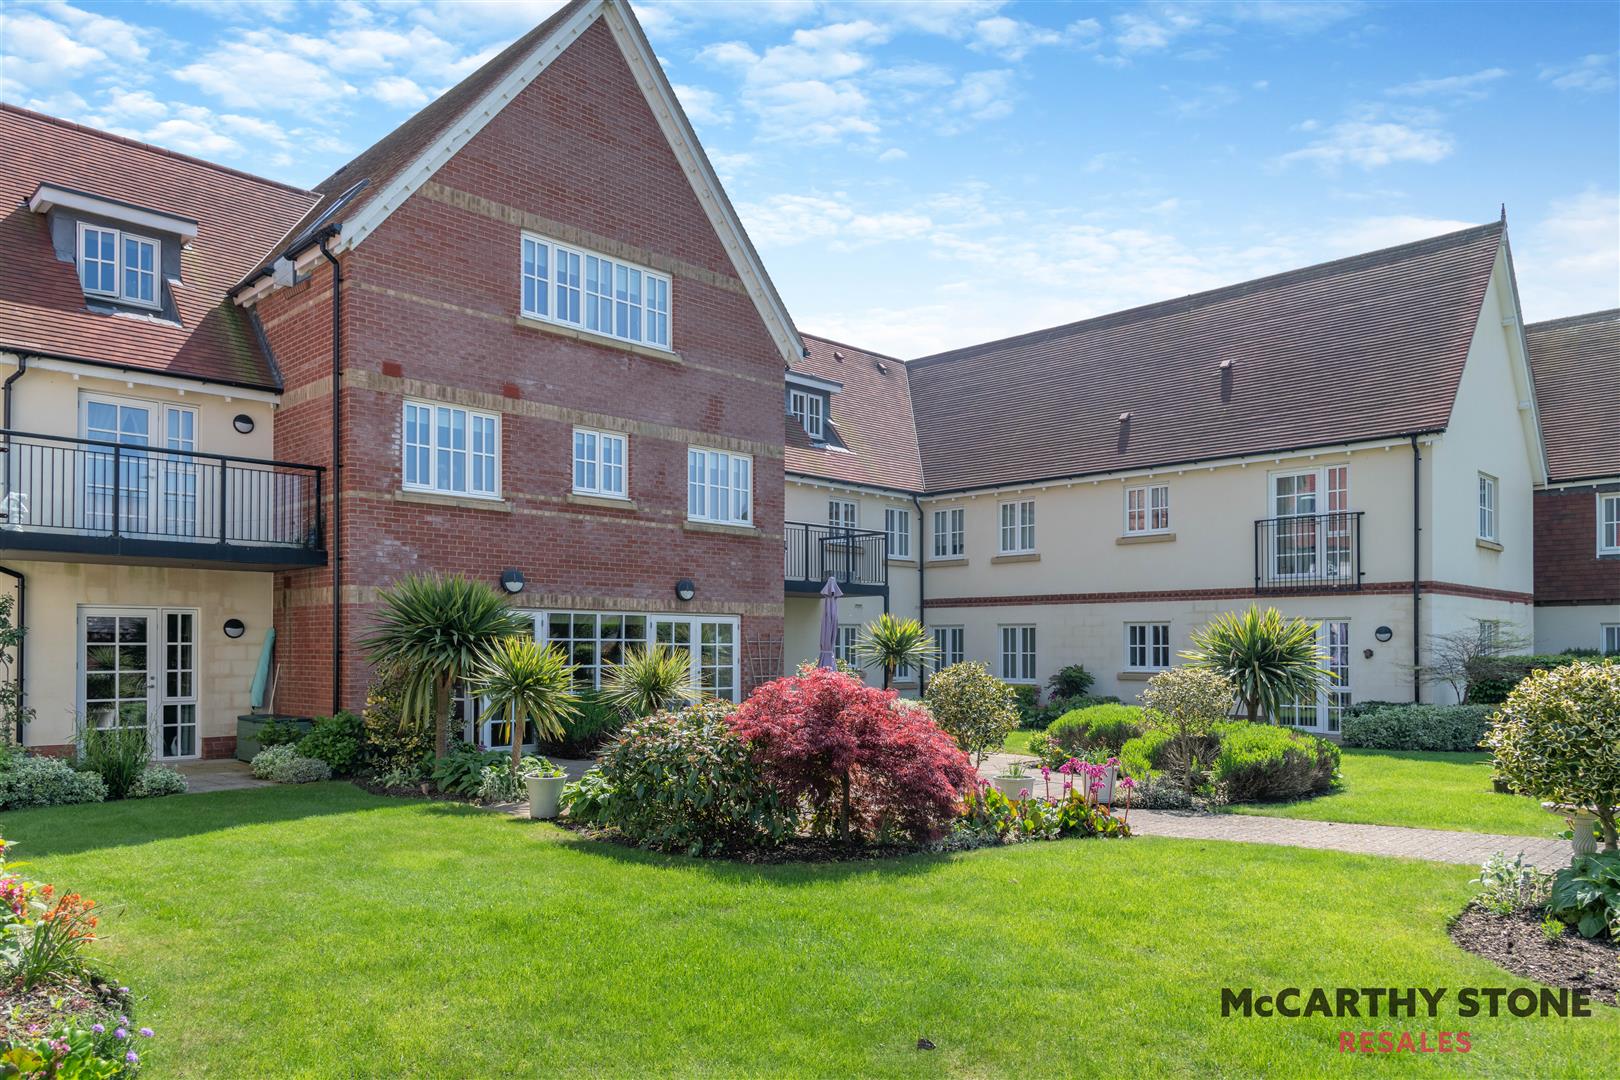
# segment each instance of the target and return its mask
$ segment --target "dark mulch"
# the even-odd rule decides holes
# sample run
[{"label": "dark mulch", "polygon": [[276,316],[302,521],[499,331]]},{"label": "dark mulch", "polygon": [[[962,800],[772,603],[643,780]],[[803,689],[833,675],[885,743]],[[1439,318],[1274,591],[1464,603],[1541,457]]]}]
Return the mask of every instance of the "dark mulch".
[{"label": "dark mulch", "polygon": [[71,1021],[82,1026],[128,1014],[130,1007],[129,995],[97,975],[88,979],[38,986],[25,992],[12,985],[0,988],[0,1045],[30,1040],[46,1033],[60,1022]]},{"label": "dark mulch", "polygon": [[1543,932],[1541,912],[1531,910],[1504,917],[1471,906],[1456,919],[1450,930],[1453,940],[1463,949],[1489,959],[1512,973],[1555,987],[1588,990],[1593,1001],[1613,1006],[1620,1003],[1620,943],[1607,939],[1586,939],[1569,926],[1556,938],[1548,939]]},{"label": "dark mulch", "polygon": [[482,805],[481,801],[475,797],[441,791],[431,780],[405,785],[385,785],[371,777],[356,777],[352,782],[357,786],[372,795],[457,802],[475,805]]},{"label": "dark mulch", "polygon": [[[706,857],[757,865],[771,865],[793,863],[826,863],[888,859],[930,850],[926,845],[895,843],[886,844],[872,843],[845,844],[831,838],[800,836],[791,838],[773,848],[740,848],[705,854]],[[566,817],[556,819],[554,823],[588,839],[644,850],[616,829],[584,824],[571,823]]]}]

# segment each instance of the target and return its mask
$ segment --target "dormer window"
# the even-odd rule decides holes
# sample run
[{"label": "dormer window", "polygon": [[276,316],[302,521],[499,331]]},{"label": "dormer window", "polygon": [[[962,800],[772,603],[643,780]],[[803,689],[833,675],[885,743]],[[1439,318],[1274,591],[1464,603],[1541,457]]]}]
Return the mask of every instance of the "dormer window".
[{"label": "dormer window", "polygon": [[814,440],[821,441],[825,440],[825,398],[818,394],[795,389],[790,389],[788,395],[788,413],[801,424],[809,436]]},{"label": "dormer window", "polygon": [[79,226],[79,273],[84,292],[90,296],[100,296],[150,307],[160,306],[157,282],[158,254],[157,241],[115,229],[81,222]]}]

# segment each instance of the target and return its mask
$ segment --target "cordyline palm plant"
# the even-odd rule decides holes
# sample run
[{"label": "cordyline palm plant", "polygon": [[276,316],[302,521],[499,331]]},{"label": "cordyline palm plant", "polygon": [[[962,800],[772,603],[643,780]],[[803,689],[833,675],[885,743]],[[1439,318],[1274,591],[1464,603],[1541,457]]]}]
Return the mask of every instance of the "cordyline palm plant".
[{"label": "cordyline palm plant", "polygon": [[927,630],[918,619],[899,619],[886,611],[863,629],[855,644],[855,653],[865,667],[881,667],[883,674],[883,688],[888,689],[894,674],[900,669],[910,665],[921,666],[935,657],[937,651]]},{"label": "cordyline palm plant", "polygon": [[687,650],[670,650],[659,643],[651,648],[630,650],[622,662],[612,665],[604,674],[600,695],[603,700],[630,718],[639,718],[663,711],[677,704],[693,700],[697,695],[692,684],[690,654]]},{"label": "cordyline palm plant", "polygon": [[499,639],[532,633],[531,621],[509,608],[504,598],[492,588],[459,575],[411,575],[382,592],[374,630],[361,641],[373,665],[392,666],[406,675],[400,702],[401,718],[432,725],[436,756],[448,753],[448,721],[452,692],[458,680],[470,673]]},{"label": "cordyline palm plant", "polygon": [[564,734],[564,722],[577,714],[577,696],[574,691],[575,667],[557,647],[538,643],[530,633],[502,638],[491,646],[472,672],[469,681],[471,691],[487,699],[489,707],[497,716],[504,712],[510,725],[513,777],[521,776],[521,750],[526,723],[532,719],[540,738],[561,738]]},{"label": "cordyline palm plant", "polygon": [[1256,721],[1263,715],[1269,723],[1276,723],[1281,709],[1291,702],[1314,702],[1324,682],[1333,675],[1321,666],[1325,657],[1317,642],[1319,625],[1302,619],[1284,617],[1275,607],[1261,611],[1253,605],[1243,614],[1225,612],[1191,635],[1194,650],[1181,654],[1194,666],[1218,672],[1232,684],[1249,721]]}]

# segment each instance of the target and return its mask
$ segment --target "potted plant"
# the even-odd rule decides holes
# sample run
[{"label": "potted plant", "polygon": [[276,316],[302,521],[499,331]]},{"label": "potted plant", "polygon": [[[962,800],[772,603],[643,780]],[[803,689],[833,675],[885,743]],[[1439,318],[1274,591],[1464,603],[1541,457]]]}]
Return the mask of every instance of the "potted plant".
[{"label": "potted plant", "polygon": [[993,782],[998,791],[1009,799],[1018,799],[1021,792],[1033,793],[1034,782],[1025,765],[1022,761],[1015,760],[1008,765],[1002,773],[993,778]]},{"label": "potted plant", "polygon": [[[1108,757],[1104,762],[1091,762],[1091,774],[1086,783],[1089,793],[1097,804],[1112,805],[1116,781],[1118,777],[1118,758]],[[1100,785],[1093,791],[1089,790],[1093,784]]]},{"label": "potted plant", "polygon": [[554,819],[558,816],[559,799],[566,781],[566,775],[561,768],[545,758],[524,759],[528,765],[523,774],[529,801],[529,811],[531,819]]}]

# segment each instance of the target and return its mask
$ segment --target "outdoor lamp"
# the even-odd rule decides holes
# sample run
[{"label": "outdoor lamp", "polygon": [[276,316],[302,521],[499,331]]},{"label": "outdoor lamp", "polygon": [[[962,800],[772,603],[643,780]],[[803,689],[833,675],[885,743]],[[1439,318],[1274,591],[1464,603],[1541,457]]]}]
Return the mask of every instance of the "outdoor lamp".
[{"label": "outdoor lamp", "polygon": [[1393,631],[1388,625],[1380,625],[1375,629],[1374,634],[1377,641],[1381,642],[1387,642],[1391,640],[1393,636]]},{"label": "outdoor lamp", "polygon": [[246,627],[242,620],[235,618],[229,618],[223,625],[223,631],[226,637],[232,639],[237,639],[242,637],[245,633]]},{"label": "outdoor lamp", "polygon": [[695,594],[695,586],[692,580],[684,578],[677,581],[675,588],[676,596],[682,601],[688,601],[692,600]]},{"label": "outdoor lamp", "polygon": [[507,569],[501,573],[500,582],[503,588],[510,594],[518,594],[524,590],[526,582],[523,573],[517,569]]},{"label": "outdoor lamp", "polygon": [[232,422],[235,430],[240,433],[245,434],[251,433],[255,427],[255,423],[252,417],[246,413],[236,414]]}]

